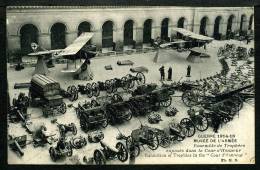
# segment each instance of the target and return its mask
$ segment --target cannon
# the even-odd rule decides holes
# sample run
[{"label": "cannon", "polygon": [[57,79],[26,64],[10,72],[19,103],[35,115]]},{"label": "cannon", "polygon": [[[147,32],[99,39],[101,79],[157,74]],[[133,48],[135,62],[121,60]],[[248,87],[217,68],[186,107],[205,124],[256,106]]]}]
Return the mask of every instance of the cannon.
[{"label": "cannon", "polygon": [[116,78],[108,80],[107,80],[104,82],[99,81],[97,82],[93,82],[92,84],[88,83],[87,82],[86,86],[82,85],[78,85],[78,90],[81,94],[85,94],[89,97],[91,98],[93,96],[98,97],[101,91],[105,91],[108,93],[115,93],[119,87],[125,90],[127,90],[133,88],[135,84],[135,81],[138,85],[146,83],[145,82],[145,77],[143,73],[137,73],[136,76],[129,74],[121,78]]},{"label": "cannon", "polygon": [[101,149],[96,149],[94,152],[94,158],[95,164],[99,165],[103,165],[107,163],[105,162],[110,159],[110,160],[113,159],[118,158],[121,162],[125,162],[128,158],[128,152],[126,146],[121,142],[117,142],[116,146],[114,147],[102,141],[100,141]]},{"label": "cannon", "polygon": [[19,121],[24,122],[28,121],[30,115],[28,114],[22,110],[15,106],[11,106],[8,113],[8,117],[10,121],[10,122],[14,123],[21,122]]},{"label": "cannon", "polygon": [[127,136],[123,134],[120,131],[119,133],[116,137],[116,139],[124,142],[129,153],[131,154],[132,150],[134,153],[133,152],[134,156],[134,157],[138,157],[140,153],[140,148],[138,144],[137,146],[137,143],[134,144],[132,139],[131,136]]},{"label": "cannon", "polygon": [[65,98],[67,98],[71,101],[76,101],[78,98],[78,90],[76,86],[72,85],[73,86],[69,86],[67,89],[67,91],[66,91],[63,89],[61,89],[61,96]]},{"label": "cannon", "polygon": [[94,131],[93,131],[89,133],[88,134],[88,141],[91,143],[97,143],[104,139],[104,133],[102,131],[98,130]]},{"label": "cannon", "polygon": [[133,144],[133,145],[138,147],[146,145],[152,150],[156,150],[159,146],[159,139],[155,129],[148,126],[141,125],[141,127],[132,131],[131,133],[131,137]]},{"label": "cannon", "polygon": [[56,123],[59,129],[60,135],[61,137],[65,137],[65,136],[68,132],[72,132],[73,135],[76,135],[77,133],[77,129],[74,123],[66,124],[61,124],[56,121]]},{"label": "cannon", "polygon": [[36,147],[40,146],[42,147],[46,145],[46,144],[50,144],[51,145],[53,140],[55,139],[51,138],[57,134],[46,135],[47,128],[44,126],[40,126],[39,129],[35,130],[33,133],[33,146]]},{"label": "cannon", "polygon": [[18,153],[19,156],[23,156],[24,155],[24,151],[23,153],[22,148],[26,147],[27,136],[26,135],[15,137],[9,135],[8,144],[11,149],[12,150],[17,153]]},{"label": "cannon", "polygon": [[49,148],[49,152],[51,159],[55,162],[59,159],[60,159],[67,156],[70,157],[72,156],[73,152],[73,150],[69,142],[66,142],[64,138],[60,138],[58,142],[56,147],[51,147]]},{"label": "cannon", "polygon": [[12,106],[15,106],[21,109],[27,109],[27,108],[29,105],[29,97],[27,96],[23,93],[19,93],[17,100],[16,98],[13,98],[12,104],[14,105]]},{"label": "cannon", "polygon": [[204,110],[193,107],[194,108],[190,108],[187,112],[189,116],[189,118],[183,118],[180,123],[180,124],[186,128],[188,132],[187,135],[189,137],[193,136],[195,133],[196,129],[200,131],[204,131],[208,129],[208,125],[209,126],[207,117],[204,114]]},{"label": "cannon", "polygon": [[32,105],[34,106],[38,106],[42,107],[43,113],[44,116],[47,117],[51,115],[65,114],[66,110],[66,105],[63,101],[63,97],[61,95],[61,91],[60,84],[51,78],[43,75],[37,74],[35,75],[34,75],[31,81],[31,85],[29,89],[29,96],[31,100]]},{"label": "cannon", "polygon": [[156,133],[158,137],[159,141],[159,146],[165,148],[169,147],[172,142],[177,141],[182,141],[186,138],[188,130],[183,126],[179,123],[176,123],[173,121],[169,123],[169,127],[165,128],[161,130],[162,129],[156,129]]}]

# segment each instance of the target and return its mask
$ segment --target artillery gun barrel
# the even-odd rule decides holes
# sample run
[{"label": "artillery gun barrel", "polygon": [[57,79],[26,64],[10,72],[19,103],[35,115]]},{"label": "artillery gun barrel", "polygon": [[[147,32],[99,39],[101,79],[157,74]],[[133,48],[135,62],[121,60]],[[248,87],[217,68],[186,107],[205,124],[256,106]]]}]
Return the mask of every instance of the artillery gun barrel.
[{"label": "artillery gun barrel", "polygon": [[25,121],[26,123],[26,120],[24,116],[22,114],[20,110],[17,110],[18,115],[24,123]]},{"label": "artillery gun barrel", "polygon": [[24,155],[24,153],[21,148],[19,144],[15,139],[13,144],[15,145],[11,147],[16,151],[22,156]]}]

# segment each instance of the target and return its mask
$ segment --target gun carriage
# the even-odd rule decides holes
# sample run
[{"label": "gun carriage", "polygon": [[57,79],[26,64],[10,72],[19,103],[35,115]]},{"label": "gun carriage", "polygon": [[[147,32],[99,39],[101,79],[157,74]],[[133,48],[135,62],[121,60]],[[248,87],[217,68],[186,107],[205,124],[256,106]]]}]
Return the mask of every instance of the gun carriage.
[{"label": "gun carriage", "polygon": [[93,96],[98,97],[101,91],[105,91],[108,93],[114,93],[120,88],[124,88],[122,89],[127,90],[133,88],[135,84],[135,81],[138,85],[146,83],[145,82],[145,77],[143,73],[137,73],[136,76],[129,74],[121,78],[116,78],[108,80],[107,80],[104,82],[99,81],[91,84],[89,83],[86,84],[86,86],[82,85],[78,85],[78,89],[82,94],[86,94],[87,96],[91,98]]},{"label": "gun carriage", "polygon": [[20,155],[18,156],[22,156],[24,155],[24,151],[23,153],[22,148],[26,147],[27,136],[26,135],[15,137],[9,135],[8,144],[11,149],[12,150],[17,153]]},{"label": "gun carriage", "polygon": [[54,147],[50,147],[49,150],[49,152],[51,159],[55,162],[59,159],[63,158],[69,156],[67,157],[71,157],[73,153],[73,151],[72,147],[70,143],[66,141],[65,140],[64,138],[60,138],[60,139],[57,144],[58,145]]},{"label": "gun carriage", "polygon": [[114,147],[102,141],[100,141],[101,149],[96,149],[94,152],[94,160],[97,165],[102,165],[106,164],[106,161],[109,160],[117,158],[122,162],[125,162],[128,158],[128,152],[126,146],[121,142],[117,142],[116,146]]}]

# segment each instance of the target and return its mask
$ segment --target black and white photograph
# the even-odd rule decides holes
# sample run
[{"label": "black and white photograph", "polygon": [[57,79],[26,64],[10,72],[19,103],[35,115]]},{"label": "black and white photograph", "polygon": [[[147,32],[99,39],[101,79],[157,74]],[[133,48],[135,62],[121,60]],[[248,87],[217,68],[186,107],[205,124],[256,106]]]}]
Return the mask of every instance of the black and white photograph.
[{"label": "black and white photograph", "polygon": [[255,164],[255,80],[254,7],[217,7],[183,6],[115,6],[7,6],[6,11],[6,45],[8,102],[7,123],[7,164],[54,165],[105,165],[174,164]]}]

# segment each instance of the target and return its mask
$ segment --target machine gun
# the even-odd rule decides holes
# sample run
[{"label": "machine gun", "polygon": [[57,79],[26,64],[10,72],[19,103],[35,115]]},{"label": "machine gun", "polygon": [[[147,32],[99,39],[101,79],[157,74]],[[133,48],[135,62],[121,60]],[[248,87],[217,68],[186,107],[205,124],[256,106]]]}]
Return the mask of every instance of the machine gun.
[{"label": "machine gun", "polygon": [[20,155],[18,156],[23,156],[24,154],[23,150],[22,152],[22,147],[23,149],[26,145],[27,136],[25,135],[17,137],[14,137],[10,135],[9,136],[8,144],[12,151],[13,150],[15,152],[16,152]]}]

